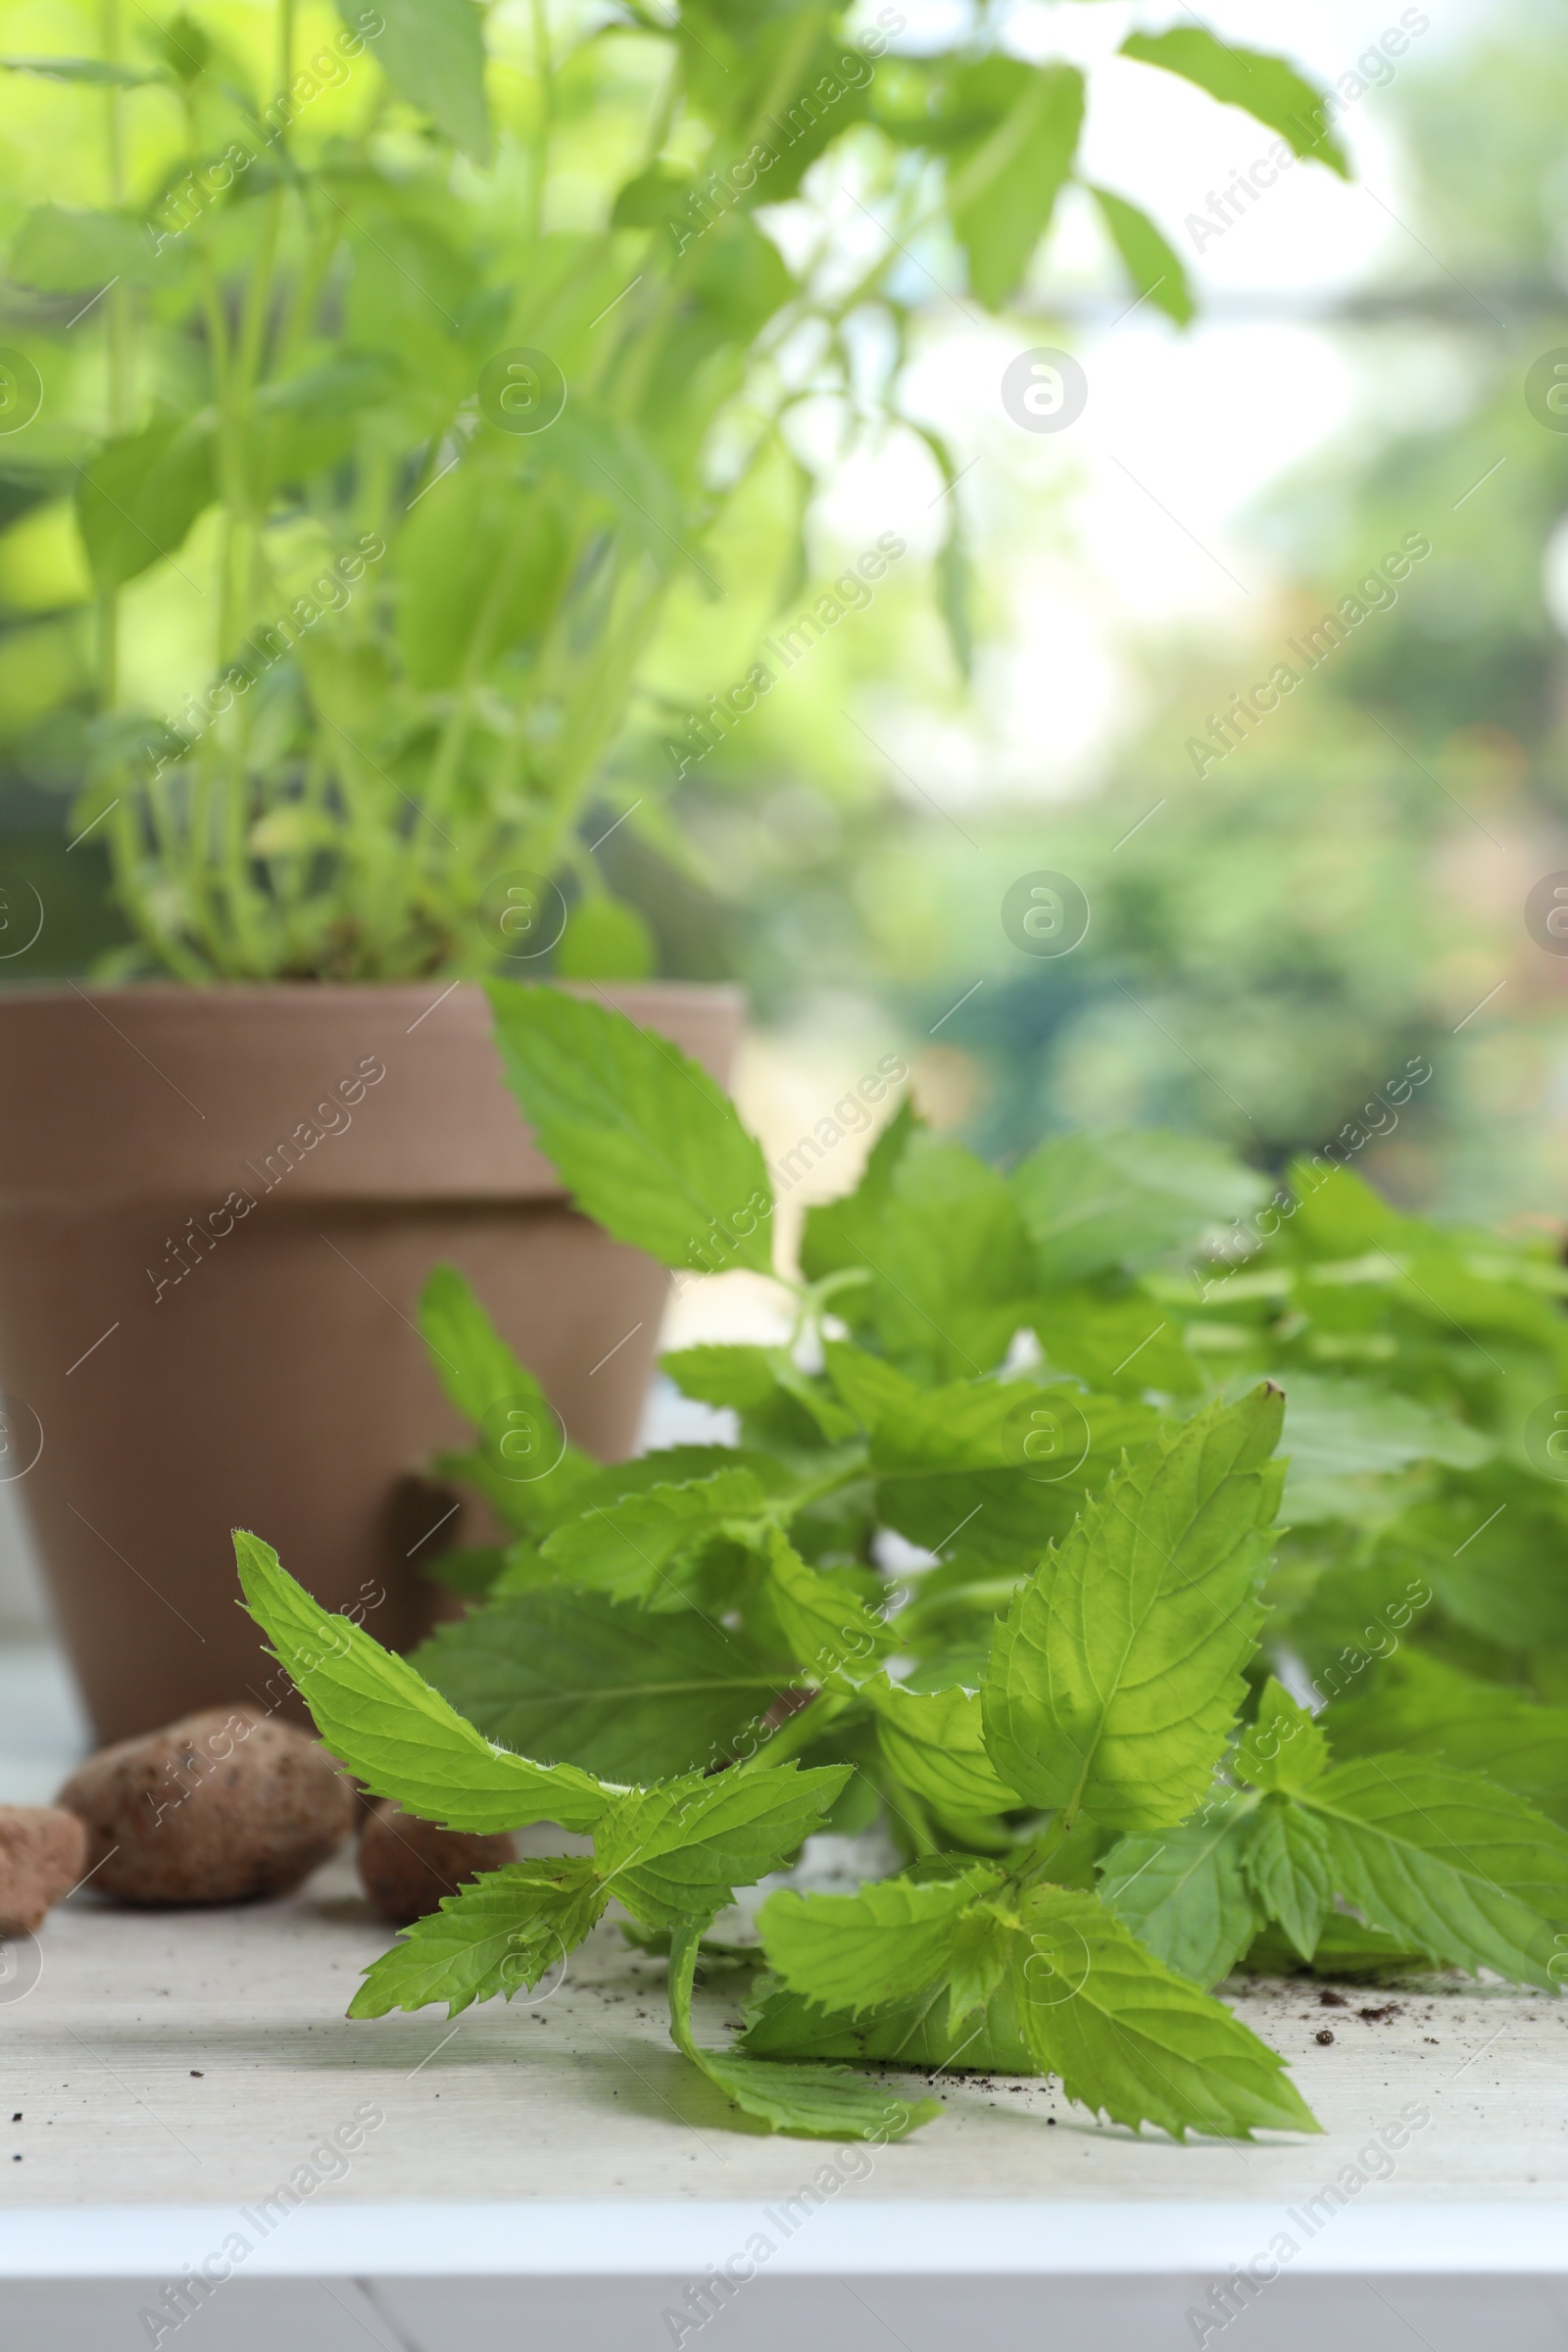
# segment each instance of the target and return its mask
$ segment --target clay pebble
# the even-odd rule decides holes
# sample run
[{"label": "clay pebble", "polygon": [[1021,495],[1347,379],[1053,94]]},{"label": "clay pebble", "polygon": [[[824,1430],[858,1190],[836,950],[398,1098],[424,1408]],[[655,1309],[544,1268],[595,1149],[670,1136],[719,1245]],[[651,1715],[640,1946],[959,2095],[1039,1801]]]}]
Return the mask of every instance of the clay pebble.
[{"label": "clay pebble", "polygon": [[78,1883],[86,1869],[87,1838],[82,1825],[73,1812],[55,1806],[0,1806],[0,1937],[35,1933],[49,1909]]},{"label": "clay pebble", "polygon": [[442,1898],[456,1893],[463,1883],[516,1858],[511,1836],[463,1833],[445,1830],[383,1799],[367,1818],[359,1842],[359,1873],[368,1897],[381,1916],[396,1926],[407,1926],[436,1910]]},{"label": "clay pebble", "polygon": [[344,1844],[357,1811],[351,1785],[326,1750],[308,1735],[247,1704],[197,1711],[158,1732],[109,1746],[88,1760],[64,1786],[57,1799],[85,1825],[92,1885],[119,1901],[139,1905],[222,1904],[273,1897],[288,1892]]}]

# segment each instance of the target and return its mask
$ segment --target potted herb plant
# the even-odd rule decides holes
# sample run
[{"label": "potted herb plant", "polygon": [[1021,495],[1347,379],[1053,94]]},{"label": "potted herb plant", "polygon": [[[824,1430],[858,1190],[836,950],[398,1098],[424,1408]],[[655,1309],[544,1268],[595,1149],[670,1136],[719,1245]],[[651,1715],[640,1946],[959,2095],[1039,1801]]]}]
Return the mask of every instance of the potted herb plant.
[{"label": "potted herb plant", "polygon": [[[341,19],[279,0],[266,56],[251,14],[215,7],[126,31],[111,3],[99,56],[5,59],[10,94],[95,128],[102,183],[24,212],[8,249],[15,327],[3,388],[15,472],[34,506],[66,498],[90,582],[95,710],[77,832],[107,843],[129,944],[88,987],[14,994],[0,1009],[0,1083],[19,1117],[0,1146],[0,1330],[12,1439],[63,1621],[98,1730],[114,1737],[238,1690],[249,1653],[223,1594],[223,1533],[236,1517],[266,1523],[322,1601],[369,1606],[394,1646],[418,1628],[414,1559],[449,1507],[397,1483],[450,1430],[422,1387],[411,1317],[418,1280],[440,1253],[468,1268],[578,1442],[611,1456],[629,1446],[658,1331],[662,1276],[575,1216],[502,1092],[477,977],[498,970],[602,988],[724,1075],[740,1011],[734,996],[658,984],[650,920],[608,888],[595,851],[619,823],[673,855],[663,804],[680,753],[612,807],[604,772],[656,631],[754,568],[725,550],[725,519],[760,481],[802,506],[811,487],[789,437],[792,409],[826,394],[862,432],[891,429],[922,281],[907,282],[910,240],[956,239],[978,300],[1000,311],[1021,286],[1078,155],[1084,74],[1001,54],[978,13],[961,45],[906,55],[898,11],[694,0],[674,15],[634,0],[563,30],[539,0],[528,40],[461,0],[345,1]],[[1126,54],[1253,109],[1295,152],[1341,165],[1311,92],[1285,67],[1181,28],[1128,40]],[[1180,320],[1191,307],[1181,263],[1154,225],[1120,196],[1092,193],[1139,294]],[[867,265],[847,274],[808,173],[829,151],[855,173],[877,236]],[[894,329],[869,411],[856,352],[878,318]],[[763,217],[793,203],[811,229],[790,265]],[[962,551],[952,542],[943,574],[956,616]]]}]

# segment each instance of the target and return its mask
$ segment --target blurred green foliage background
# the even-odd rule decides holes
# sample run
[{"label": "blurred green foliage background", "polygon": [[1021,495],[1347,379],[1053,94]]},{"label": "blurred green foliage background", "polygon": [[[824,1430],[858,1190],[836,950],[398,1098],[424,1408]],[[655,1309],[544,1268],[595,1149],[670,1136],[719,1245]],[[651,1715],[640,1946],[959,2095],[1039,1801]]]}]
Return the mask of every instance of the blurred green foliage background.
[{"label": "blurred green foliage background", "polygon": [[[1545,428],[1525,403],[1527,370],[1568,335],[1568,53],[1550,9],[1523,1],[1477,17],[1463,40],[1413,58],[1375,103],[1401,155],[1408,229],[1401,260],[1311,318],[1358,389],[1348,423],[1267,491],[1242,533],[1267,582],[1240,626],[1125,624],[1119,643],[1121,718],[1071,792],[1055,788],[1057,719],[1044,688],[1035,714],[1039,778],[931,796],[901,767],[895,737],[962,729],[993,689],[989,652],[1009,640],[1019,551],[1047,547],[1071,571],[1070,454],[1020,497],[989,443],[961,483],[976,661],[966,685],[954,651],[959,581],[932,581],[935,527],[846,626],[831,631],[751,719],[679,778],[675,829],[659,847],[631,828],[604,853],[614,888],[644,909],[670,974],[742,977],[765,1026],[815,1038],[870,1023],[919,1054],[933,1107],[991,1152],[1012,1156],[1042,1135],[1077,1126],[1157,1124],[1219,1137],[1269,1169],[1325,1144],[1414,1054],[1436,1071],[1421,1100],[1356,1164],[1403,1204],[1470,1218],[1560,1213],[1568,1188],[1568,966],[1526,932],[1523,902],[1539,877],[1568,862],[1563,775],[1568,434]],[[89,660],[85,575],[64,507],[44,504],[0,440],[0,870],[39,891],[48,917],[36,946],[0,964],[6,982],[81,972],[121,936],[94,842],[68,851],[67,808],[80,778]],[[724,571],[751,591],[718,606],[682,587],[605,781],[608,807],[668,769],[685,718],[745,671],[759,640],[859,553],[853,497],[819,508],[804,566],[791,557],[793,485],[769,476],[724,522]],[[1411,528],[1433,546],[1400,594],[1235,752],[1197,774],[1187,742]],[[74,91],[10,74],[0,89],[0,172],[10,226],[30,201],[95,182],[94,124]],[[1121,303],[1108,270],[1044,270],[1035,313],[988,350],[1059,343],[1093,357]],[[1037,962],[1005,936],[1000,902],[1017,876],[1044,867],[1071,873],[1094,908],[1089,937],[1070,956]],[[4,12],[8,52],[89,49],[93,27],[71,8],[29,3]],[[922,315],[932,351],[964,326],[938,289]],[[1267,282],[1267,223],[1252,224],[1254,270]]]}]

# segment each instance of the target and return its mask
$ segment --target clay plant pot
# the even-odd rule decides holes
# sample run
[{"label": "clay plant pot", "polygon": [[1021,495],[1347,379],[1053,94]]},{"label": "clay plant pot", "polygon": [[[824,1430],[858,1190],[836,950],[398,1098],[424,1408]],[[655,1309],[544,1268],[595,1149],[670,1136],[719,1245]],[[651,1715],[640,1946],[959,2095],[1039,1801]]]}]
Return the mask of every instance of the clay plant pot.
[{"label": "clay plant pot", "polygon": [[[572,1440],[606,1460],[631,1450],[653,1362],[667,1275],[573,1211],[505,1084],[481,990],[431,985],[48,989],[0,999],[0,1476],[18,1480],[96,1733],[113,1741],[249,1693],[275,1704],[278,1677],[237,1601],[229,1530],[254,1529],[329,1609],[350,1608],[387,1645],[404,1648],[427,1628],[433,1592],[418,1564],[448,1542],[447,1498],[418,1483],[420,1464],[466,1435],[432,1379],[413,1318],[421,1285],[438,1260],[457,1264],[546,1391]],[[737,993],[719,988],[649,983],[596,991],[726,1079],[743,1012]]]}]

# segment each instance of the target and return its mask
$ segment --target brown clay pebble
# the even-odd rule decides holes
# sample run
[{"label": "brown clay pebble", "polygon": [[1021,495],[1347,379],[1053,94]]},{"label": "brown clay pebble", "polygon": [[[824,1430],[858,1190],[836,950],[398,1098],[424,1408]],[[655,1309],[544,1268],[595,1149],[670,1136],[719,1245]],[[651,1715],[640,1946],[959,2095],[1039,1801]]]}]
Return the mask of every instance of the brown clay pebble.
[{"label": "brown clay pebble", "polygon": [[212,1904],[272,1897],[289,1891],[341,1846],[353,1826],[355,1803],[350,1784],[326,1751],[311,1737],[247,1705],[196,1712],[154,1734],[106,1747],[80,1768],[60,1791],[59,1801],[86,1824],[94,1886],[120,1901],[140,1905]]},{"label": "brown clay pebble", "polygon": [[56,1807],[0,1806],[0,1936],[11,1936],[36,1932],[50,1907],[78,1883],[86,1869],[86,1838],[82,1826],[73,1813]]},{"label": "brown clay pebble", "polygon": [[359,1842],[359,1871],[367,1894],[377,1911],[392,1924],[406,1926],[430,1913],[465,1881],[515,1859],[511,1836],[462,1833],[444,1830],[384,1799],[366,1822]]}]

